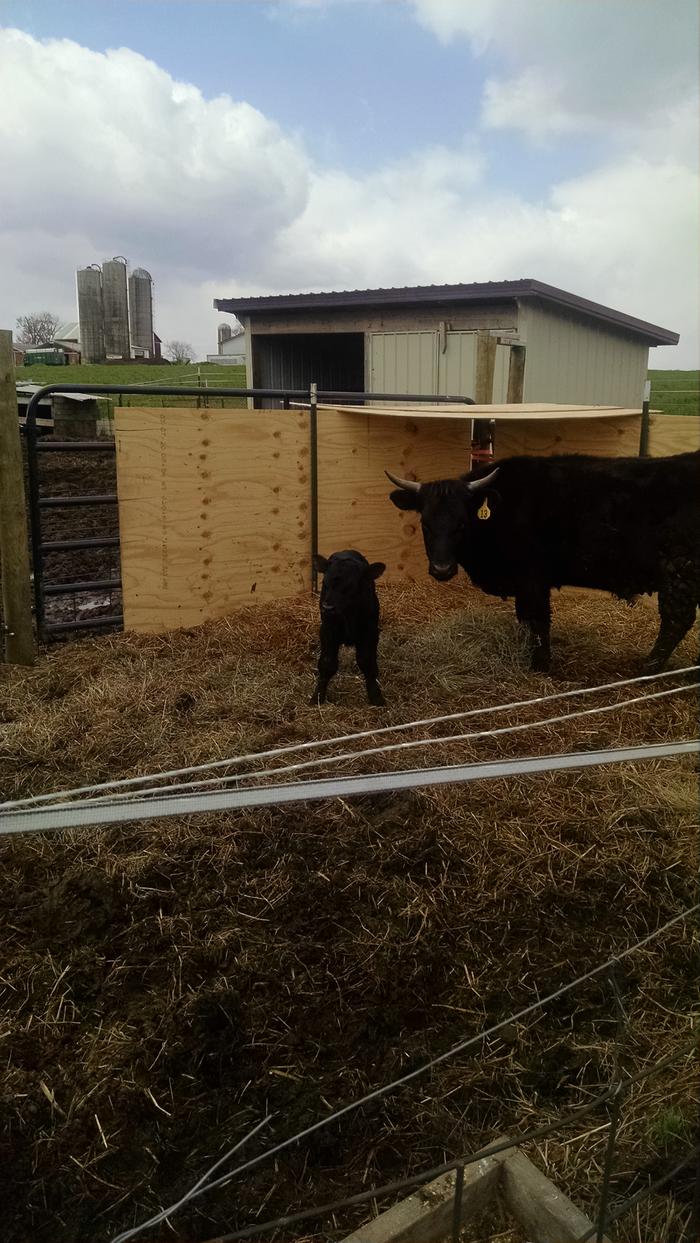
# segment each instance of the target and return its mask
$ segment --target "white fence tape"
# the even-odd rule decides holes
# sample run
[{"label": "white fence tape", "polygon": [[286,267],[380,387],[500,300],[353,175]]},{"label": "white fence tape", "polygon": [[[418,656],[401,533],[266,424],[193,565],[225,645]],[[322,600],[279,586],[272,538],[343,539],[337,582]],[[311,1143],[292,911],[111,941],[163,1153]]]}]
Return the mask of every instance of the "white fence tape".
[{"label": "white fence tape", "polygon": [[509,759],[411,770],[324,778],[301,782],[184,794],[165,794],[147,801],[42,806],[0,814],[0,835],[51,830],[61,830],[200,813],[223,812],[336,797],[344,798],[361,794],[383,793],[495,778],[581,768],[700,753],[700,739],[555,755]]}]

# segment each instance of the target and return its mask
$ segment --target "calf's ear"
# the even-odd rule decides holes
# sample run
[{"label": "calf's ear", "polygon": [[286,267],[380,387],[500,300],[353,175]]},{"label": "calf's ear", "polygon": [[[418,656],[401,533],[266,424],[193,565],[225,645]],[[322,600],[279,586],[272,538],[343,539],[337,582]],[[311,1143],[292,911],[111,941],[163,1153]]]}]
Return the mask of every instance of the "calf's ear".
[{"label": "calf's ear", "polygon": [[317,553],[313,555],[312,562],[314,570],[319,573],[324,574],[328,567],[328,559]]},{"label": "calf's ear", "polygon": [[370,564],[369,569],[370,575],[372,579],[378,579],[384,572],[386,568],[385,563],[378,562]]},{"label": "calf's ear", "polygon": [[401,510],[405,510],[420,511],[419,493],[402,489],[398,489],[391,492],[389,498],[396,507]]}]

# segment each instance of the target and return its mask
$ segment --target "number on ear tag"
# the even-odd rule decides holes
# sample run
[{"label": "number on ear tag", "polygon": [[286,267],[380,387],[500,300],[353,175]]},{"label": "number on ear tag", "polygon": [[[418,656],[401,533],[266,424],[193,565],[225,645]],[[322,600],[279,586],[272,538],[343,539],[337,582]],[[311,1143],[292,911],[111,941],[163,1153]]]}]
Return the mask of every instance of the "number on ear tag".
[{"label": "number on ear tag", "polygon": [[477,517],[481,520],[487,520],[491,517],[491,513],[488,502],[485,498],[482,505],[477,512]]}]

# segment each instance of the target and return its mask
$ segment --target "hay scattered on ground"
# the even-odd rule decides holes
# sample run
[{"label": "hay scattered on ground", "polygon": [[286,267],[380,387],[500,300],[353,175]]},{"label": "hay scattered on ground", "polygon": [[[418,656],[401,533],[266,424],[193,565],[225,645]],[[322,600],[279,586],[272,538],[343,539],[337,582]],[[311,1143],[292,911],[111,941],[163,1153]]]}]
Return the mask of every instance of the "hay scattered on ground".
[{"label": "hay scattered on ground", "polygon": [[[696,900],[698,775],[688,758],[233,815],[204,816],[4,842],[0,1025],[5,1062],[0,1084],[1,1158],[8,1186],[0,1239],[97,1243],[170,1201],[269,1110],[275,1113],[261,1148],[425,1060],[619,950]],[[57,649],[32,670],[1,673],[0,777],[5,798],[179,766],[283,744],[632,676],[653,640],[657,616],[643,601],[633,609],[601,597],[564,592],[555,606],[553,678],[531,675],[510,606],[471,592],[428,585],[383,588],[382,680],[390,707],[372,710],[348,658],[323,709],[308,707],[316,648],[316,609],[308,600],[253,607],[200,629],[162,637],[112,636]],[[196,1240],[412,1173],[516,1129],[551,1120],[600,1091],[611,1071],[615,1026],[609,991],[594,981],[488,1043],[482,1056],[459,1056],[413,1086],[354,1114],[248,1178],[200,1201],[150,1238]],[[629,1018],[622,1063],[632,1072],[680,1046],[697,1020],[697,930],[680,926],[620,968],[620,981]],[[697,699],[687,695],[509,736],[411,753],[400,764],[547,752],[692,737],[697,730]],[[694,1061],[633,1090],[625,1108],[613,1187],[619,1199],[657,1173],[689,1144],[698,1103]],[[605,1139],[603,1109],[581,1128],[533,1149],[531,1155],[585,1209],[595,1204]],[[678,1243],[688,1213],[689,1175],[642,1210],[639,1239]],[[339,1238],[368,1214],[362,1209],[324,1224],[316,1238]],[[679,665],[697,661],[697,641],[688,638],[674,659]],[[512,723],[551,714],[529,707],[510,714]]]}]

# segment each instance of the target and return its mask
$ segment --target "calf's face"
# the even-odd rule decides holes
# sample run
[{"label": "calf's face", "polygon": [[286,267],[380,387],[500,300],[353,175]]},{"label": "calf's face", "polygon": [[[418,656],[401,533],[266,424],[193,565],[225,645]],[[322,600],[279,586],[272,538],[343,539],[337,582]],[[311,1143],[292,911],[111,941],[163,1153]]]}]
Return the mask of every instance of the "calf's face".
[{"label": "calf's face", "polygon": [[358,605],[370,598],[370,589],[374,580],[384,572],[385,565],[379,562],[371,564],[358,554],[352,555],[341,554],[334,554],[328,559],[317,554],[314,558],[314,567],[323,577],[320,603],[322,615],[334,616],[342,616],[356,609]]}]

